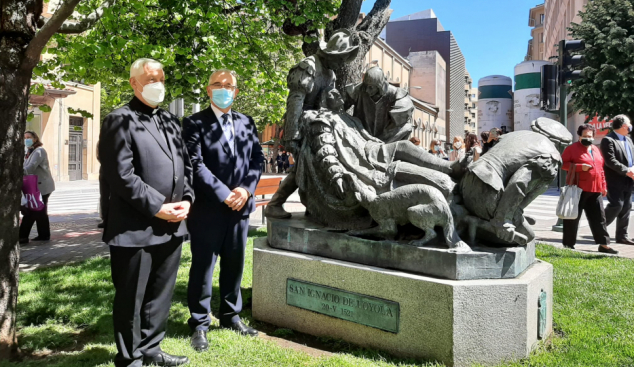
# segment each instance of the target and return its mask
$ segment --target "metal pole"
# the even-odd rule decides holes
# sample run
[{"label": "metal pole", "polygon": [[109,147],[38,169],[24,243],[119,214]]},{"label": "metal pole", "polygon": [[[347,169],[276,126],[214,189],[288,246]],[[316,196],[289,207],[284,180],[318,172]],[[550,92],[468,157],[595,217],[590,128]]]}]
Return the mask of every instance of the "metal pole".
[{"label": "metal pole", "polygon": [[[567,127],[567,91],[568,87],[566,82],[568,81],[562,80],[560,87],[560,109],[559,107],[560,121],[566,129]],[[559,188],[560,192],[565,185],[566,175],[566,171],[560,168],[558,178],[559,176]],[[552,231],[563,232],[563,219],[558,219],[556,224],[552,227]]]}]

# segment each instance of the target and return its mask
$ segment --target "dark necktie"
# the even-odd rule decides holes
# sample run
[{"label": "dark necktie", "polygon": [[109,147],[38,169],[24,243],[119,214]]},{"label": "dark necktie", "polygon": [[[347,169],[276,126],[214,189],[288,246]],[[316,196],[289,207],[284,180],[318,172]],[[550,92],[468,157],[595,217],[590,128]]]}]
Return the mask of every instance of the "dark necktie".
[{"label": "dark necktie", "polygon": [[623,137],[622,141],[623,141],[627,159],[628,163],[628,167],[632,167],[633,165],[632,158],[632,154],[630,146],[628,141],[626,137]]},{"label": "dark necktie", "polygon": [[223,121],[223,129],[224,135],[229,145],[232,155],[234,154],[234,135],[231,123],[229,121],[229,114],[224,114],[222,115]]}]

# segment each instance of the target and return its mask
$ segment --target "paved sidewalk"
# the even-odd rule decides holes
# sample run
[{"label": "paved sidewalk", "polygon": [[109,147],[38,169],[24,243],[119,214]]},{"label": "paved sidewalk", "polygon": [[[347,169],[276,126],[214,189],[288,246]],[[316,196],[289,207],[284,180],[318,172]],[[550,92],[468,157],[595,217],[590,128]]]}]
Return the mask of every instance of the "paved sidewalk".
[{"label": "paved sidewalk", "polygon": [[[109,252],[108,247],[101,241],[102,230],[97,228],[97,224],[100,220],[97,212],[90,213],[74,213],[50,216],[51,222],[51,241],[45,242],[31,242],[21,246],[21,254],[20,269],[25,272],[42,267],[58,265],[84,260],[94,256],[107,256]],[[554,206],[556,206],[557,192],[549,191],[537,199],[527,210],[527,214],[537,217],[537,222],[534,228],[539,242],[547,243],[556,247],[561,247],[562,234],[551,230],[552,225],[556,223],[554,215]],[[577,251],[592,253],[597,253],[598,246],[593,241],[589,227],[586,225],[579,228]],[[299,197],[296,193],[290,197],[285,209],[291,212],[303,212],[305,208],[300,202]],[[634,258],[634,246],[611,244],[614,248],[620,251],[619,257]],[[255,227],[262,226],[262,208],[258,208],[251,216],[251,225]],[[634,235],[634,217],[630,224],[630,235]],[[609,227],[609,234],[614,234],[614,224]],[[30,238],[36,237],[35,225]],[[543,213],[542,217],[534,213]]]},{"label": "paved sidewalk", "polygon": [[[94,256],[104,256],[109,253],[108,248],[101,240],[102,230],[96,227],[100,220],[96,213],[86,214],[58,215],[50,215],[51,227],[51,240],[46,242],[32,241],[26,244],[20,245],[20,271],[30,271],[41,267],[65,264],[84,260]],[[37,232],[34,227],[30,238],[34,238]]]},{"label": "paved sidewalk", "polygon": [[[46,242],[34,241],[21,245],[20,271],[30,271],[42,267],[60,265],[84,260],[96,256],[109,256],[109,247],[102,240],[102,229],[96,228],[100,220],[98,213],[73,213],[50,216],[51,228],[51,240]],[[290,198],[287,209],[293,211],[303,211],[305,207],[299,202],[299,198],[296,194]],[[252,227],[262,226],[262,208],[260,207],[251,216],[250,222]],[[34,224],[30,238],[37,237],[36,227]]]}]

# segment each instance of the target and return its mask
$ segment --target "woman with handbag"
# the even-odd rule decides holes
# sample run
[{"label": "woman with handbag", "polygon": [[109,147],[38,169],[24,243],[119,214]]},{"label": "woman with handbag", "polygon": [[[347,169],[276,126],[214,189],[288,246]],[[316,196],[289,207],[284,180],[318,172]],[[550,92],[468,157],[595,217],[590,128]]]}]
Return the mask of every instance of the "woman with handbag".
[{"label": "woman with handbag", "polygon": [[572,144],[565,149],[562,155],[563,164],[562,169],[568,171],[568,175],[576,175],[575,181],[579,180],[577,186],[582,190],[578,207],[578,215],[576,219],[563,219],[563,246],[574,250],[581,213],[585,212],[595,242],[599,245],[598,252],[615,254],[619,252],[609,247],[610,239],[606,226],[606,222],[603,204],[603,199],[607,194],[607,187],[603,168],[604,164],[604,159],[599,148],[593,145],[595,131],[595,127],[589,124],[583,124],[576,130],[580,140]]},{"label": "woman with handbag", "polygon": [[37,223],[37,228],[38,236],[32,240],[39,241],[46,241],[50,240],[50,225],[47,210],[47,204],[49,196],[55,189],[54,181],[50,172],[48,157],[41,141],[36,133],[32,131],[28,131],[24,133],[25,144],[27,151],[23,167],[25,175],[36,175],[38,188],[42,196],[42,200],[44,204],[44,208],[38,211],[26,210],[22,219],[19,230],[19,241],[21,245],[29,242],[29,234],[34,223]]}]

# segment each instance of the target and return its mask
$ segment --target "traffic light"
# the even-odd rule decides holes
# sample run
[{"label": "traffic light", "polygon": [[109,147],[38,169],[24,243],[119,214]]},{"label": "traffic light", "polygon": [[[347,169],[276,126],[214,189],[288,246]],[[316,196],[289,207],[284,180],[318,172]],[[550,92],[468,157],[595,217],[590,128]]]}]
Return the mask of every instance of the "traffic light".
[{"label": "traffic light", "polygon": [[547,111],[554,111],[558,109],[558,97],[559,88],[558,90],[559,65],[542,65],[541,72],[540,103],[540,108]]},{"label": "traffic light", "polygon": [[585,44],[583,40],[561,40],[559,43],[558,53],[559,52],[558,64],[560,68],[560,83],[567,83],[583,77],[583,70],[574,70],[583,66],[584,62],[584,55],[573,55],[570,53],[585,50]]},{"label": "traffic light", "polygon": [[[554,112],[561,108],[560,101],[561,98],[566,99],[567,93],[567,86],[575,80],[583,77],[583,71],[578,69],[583,67],[584,63],[584,55],[572,55],[572,53],[584,50],[586,45],[583,40],[560,40],[558,50],[559,55],[557,64],[553,65],[543,65],[541,71],[541,80],[540,103],[541,109]],[[564,93],[563,98],[560,93]]]}]

